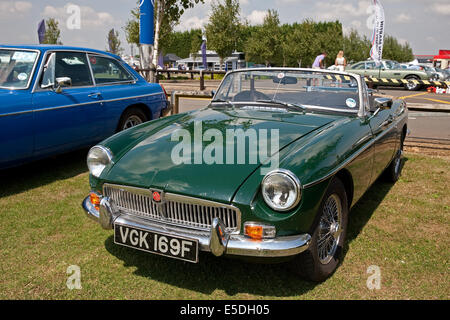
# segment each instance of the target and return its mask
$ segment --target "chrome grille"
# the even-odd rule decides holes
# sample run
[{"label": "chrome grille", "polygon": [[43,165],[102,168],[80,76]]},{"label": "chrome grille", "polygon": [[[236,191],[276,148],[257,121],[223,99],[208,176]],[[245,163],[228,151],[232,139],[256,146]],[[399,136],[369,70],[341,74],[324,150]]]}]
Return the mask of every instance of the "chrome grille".
[{"label": "chrome grille", "polygon": [[105,197],[109,197],[114,208],[119,211],[127,214],[161,222],[188,227],[200,230],[209,230],[215,217],[220,218],[224,224],[227,232],[234,232],[239,230],[240,224],[240,213],[238,209],[234,207],[218,203],[172,194],[164,194],[164,200],[162,204],[155,204],[152,200],[152,191],[147,189],[105,184],[103,189]]}]

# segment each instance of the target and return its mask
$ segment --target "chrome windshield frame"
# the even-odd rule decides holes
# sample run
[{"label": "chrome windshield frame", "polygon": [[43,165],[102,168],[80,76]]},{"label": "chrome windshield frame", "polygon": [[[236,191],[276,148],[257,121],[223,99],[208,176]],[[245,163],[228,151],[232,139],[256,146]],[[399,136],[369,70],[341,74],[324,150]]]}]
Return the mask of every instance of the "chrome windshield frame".
[{"label": "chrome windshield frame", "polygon": [[249,68],[233,70],[226,73],[225,77],[222,80],[217,90],[214,95],[212,100],[216,100],[218,93],[221,91],[222,87],[229,76],[236,73],[265,71],[272,72],[280,71],[291,72],[311,72],[327,74],[342,76],[347,76],[355,78],[357,82],[358,86],[359,107],[357,112],[356,111],[350,112],[358,115],[358,117],[365,117],[367,114],[365,102],[363,94],[364,89],[363,82],[363,77],[359,75],[351,73],[335,71],[324,69],[300,68],[279,67],[269,68]]}]

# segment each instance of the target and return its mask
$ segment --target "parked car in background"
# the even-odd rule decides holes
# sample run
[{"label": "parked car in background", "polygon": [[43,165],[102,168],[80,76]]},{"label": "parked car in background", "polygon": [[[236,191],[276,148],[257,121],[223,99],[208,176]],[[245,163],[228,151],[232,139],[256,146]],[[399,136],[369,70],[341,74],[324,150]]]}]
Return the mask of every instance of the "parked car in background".
[{"label": "parked car in background", "polygon": [[[376,66],[375,62],[371,60],[354,63],[354,64],[347,66],[346,71],[367,77],[393,79],[400,80],[404,79],[409,80],[430,80],[436,76],[432,72],[428,72],[424,70],[415,70],[405,69],[397,62],[389,60],[382,60],[380,66]],[[418,90],[423,86],[421,84],[413,81],[411,81],[406,84],[398,84],[391,82],[382,85],[391,86],[403,86],[409,91]]]},{"label": "parked car in background", "polygon": [[448,79],[448,74],[442,69],[434,67],[431,67],[427,65],[421,64],[417,65],[427,72],[431,73],[435,76],[431,78],[434,80],[437,80],[444,81]]},{"label": "parked car in background", "polygon": [[[87,215],[106,229],[114,229],[114,243],[143,251],[195,263],[199,262],[199,251],[209,252],[216,256],[226,255],[267,262],[278,262],[290,260],[294,271],[310,280],[321,281],[330,276],[342,260],[350,210],[382,173],[392,182],[398,181],[402,167],[402,150],[407,131],[408,112],[405,101],[371,97],[363,77],[354,74],[308,69],[280,68],[234,70],[226,75],[210,105],[206,108],[157,120],[115,135],[92,148],[87,159],[90,175],[91,193],[82,203]],[[173,159],[180,150],[180,137],[188,148],[181,161]],[[212,161],[201,159],[213,145],[216,158]],[[193,151],[189,137],[196,139]],[[336,83],[337,78],[348,81]],[[196,141],[213,141],[211,144]]]},{"label": "parked car in background", "polygon": [[117,132],[159,117],[169,105],[163,88],[157,84],[150,84],[117,56],[103,51],[81,48],[45,45],[47,46],[0,46],[0,168],[15,166],[33,160],[93,145]]}]

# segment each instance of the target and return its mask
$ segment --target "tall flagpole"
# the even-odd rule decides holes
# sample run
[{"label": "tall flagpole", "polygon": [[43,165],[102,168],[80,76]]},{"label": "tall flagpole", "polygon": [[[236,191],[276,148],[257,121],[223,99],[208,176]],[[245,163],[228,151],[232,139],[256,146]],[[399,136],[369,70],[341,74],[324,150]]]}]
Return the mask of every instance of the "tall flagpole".
[{"label": "tall flagpole", "polygon": [[154,0],[142,0],[139,6],[140,14],[140,33],[141,55],[141,64],[144,69],[151,69],[149,76],[147,80],[150,82],[155,82],[155,73],[154,71],[155,67],[152,62],[153,49],[154,43]]}]

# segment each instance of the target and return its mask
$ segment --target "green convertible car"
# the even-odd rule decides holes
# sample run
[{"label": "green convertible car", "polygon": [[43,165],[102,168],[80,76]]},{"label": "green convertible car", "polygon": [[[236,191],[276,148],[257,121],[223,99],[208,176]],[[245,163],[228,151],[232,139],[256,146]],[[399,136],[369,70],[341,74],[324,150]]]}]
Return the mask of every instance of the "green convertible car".
[{"label": "green convertible car", "polygon": [[398,179],[402,168],[403,142],[407,132],[407,108],[405,102],[373,97],[360,75],[308,69],[261,68],[233,71],[226,75],[209,106],[201,110],[178,114],[149,122],[116,134],[90,150],[87,161],[90,172],[91,194],[82,202],[85,212],[104,228],[114,230],[114,243],[132,248],[194,263],[199,262],[199,251],[209,252],[216,256],[239,257],[264,262],[288,262],[299,275],[314,281],[322,281],[332,274],[341,260],[350,210],[381,174],[393,182]]}]

